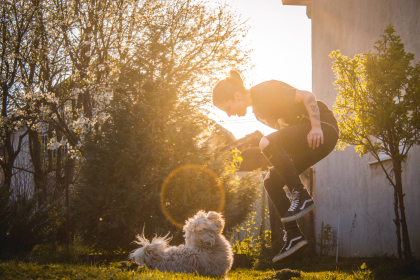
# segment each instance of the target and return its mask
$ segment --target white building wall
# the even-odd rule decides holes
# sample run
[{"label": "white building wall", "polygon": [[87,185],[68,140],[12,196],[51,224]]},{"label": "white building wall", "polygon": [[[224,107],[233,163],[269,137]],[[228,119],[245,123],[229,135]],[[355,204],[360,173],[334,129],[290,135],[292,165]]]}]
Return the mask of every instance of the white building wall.
[{"label": "white building wall", "polygon": [[[394,223],[393,196],[393,189],[387,181],[378,164],[368,164],[371,159],[368,155],[360,158],[351,146],[345,151],[335,151],[325,159],[316,165],[315,197],[317,205],[315,216],[316,220],[315,225],[316,234],[320,234],[322,222],[330,224],[337,229],[339,215],[341,215],[339,242],[339,255],[343,257],[385,255],[397,255],[396,228]],[[333,83],[335,79],[332,69],[333,59],[328,56],[331,52],[338,49],[344,55],[352,57],[356,54],[374,50],[373,45],[380,37],[388,25],[392,24],[405,45],[406,52],[414,53],[416,62],[420,61],[420,0],[415,0],[312,0],[312,48],[313,70],[313,91],[319,100],[323,100],[332,109],[337,92]],[[416,255],[420,255],[420,202],[420,146],[412,148],[403,167],[403,186],[405,195],[406,214],[412,250]]]},{"label": "white building wall", "polygon": [[[22,145],[21,150],[14,162],[15,167],[13,171],[13,175],[11,181],[11,190],[13,190],[13,196],[32,197],[34,190],[34,180],[32,172],[33,172],[33,168],[29,151],[28,134],[22,140]],[[24,130],[20,130],[13,135],[13,142],[15,150],[18,148],[19,137],[24,133]]]}]

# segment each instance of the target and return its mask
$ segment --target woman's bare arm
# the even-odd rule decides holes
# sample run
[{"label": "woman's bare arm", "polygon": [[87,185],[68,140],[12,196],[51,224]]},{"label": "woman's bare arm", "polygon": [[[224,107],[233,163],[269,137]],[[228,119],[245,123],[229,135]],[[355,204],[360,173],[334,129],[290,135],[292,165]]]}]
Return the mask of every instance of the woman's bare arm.
[{"label": "woman's bare arm", "polygon": [[295,98],[294,102],[299,103],[303,102],[304,105],[308,112],[310,119],[312,128],[307,137],[308,143],[311,148],[319,147],[319,144],[323,144],[324,141],[323,134],[321,127],[320,114],[318,106],[314,95],[312,92],[300,90],[297,89]]}]

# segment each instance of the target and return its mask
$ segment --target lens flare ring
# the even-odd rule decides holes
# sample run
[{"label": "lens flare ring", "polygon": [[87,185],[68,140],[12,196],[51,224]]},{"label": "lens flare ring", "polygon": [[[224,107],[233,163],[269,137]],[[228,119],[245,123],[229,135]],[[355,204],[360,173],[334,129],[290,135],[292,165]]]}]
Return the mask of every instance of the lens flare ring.
[{"label": "lens flare ring", "polygon": [[218,212],[222,212],[225,202],[225,194],[222,183],[214,172],[207,168],[203,166],[192,164],[187,164],[189,165],[184,165],[174,170],[167,176],[162,185],[160,196],[160,202],[161,208],[165,216],[171,223],[180,228],[183,228],[183,225],[174,220],[166,208],[164,198],[164,194],[170,180],[180,172],[186,170],[193,169],[197,169],[211,176],[217,183],[221,196],[220,203],[215,211]]}]

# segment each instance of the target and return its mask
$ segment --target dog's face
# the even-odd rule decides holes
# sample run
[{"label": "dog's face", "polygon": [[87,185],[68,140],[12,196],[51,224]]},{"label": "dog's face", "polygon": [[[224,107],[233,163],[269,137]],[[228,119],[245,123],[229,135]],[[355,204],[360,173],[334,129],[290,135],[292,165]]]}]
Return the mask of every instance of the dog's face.
[{"label": "dog's face", "polygon": [[224,221],[222,215],[218,213],[211,211],[207,213],[203,211],[199,211],[195,216],[189,219],[183,229],[185,233],[184,238],[185,236],[186,246],[205,247],[211,247],[215,243],[217,236],[221,234],[223,230],[224,226]]}]

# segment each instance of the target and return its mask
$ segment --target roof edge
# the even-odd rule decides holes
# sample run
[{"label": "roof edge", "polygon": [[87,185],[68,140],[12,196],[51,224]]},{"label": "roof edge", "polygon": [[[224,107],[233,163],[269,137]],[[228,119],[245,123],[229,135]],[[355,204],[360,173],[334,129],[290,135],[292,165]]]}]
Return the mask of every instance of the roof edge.
[{"label": "roof edge", "polygon": [[305,6],[307,7],[306,12],[307,15],[310,20],[311,18],[311,6],[312,0],[282,0],[282,4],[285,5],[294,5]]}]

